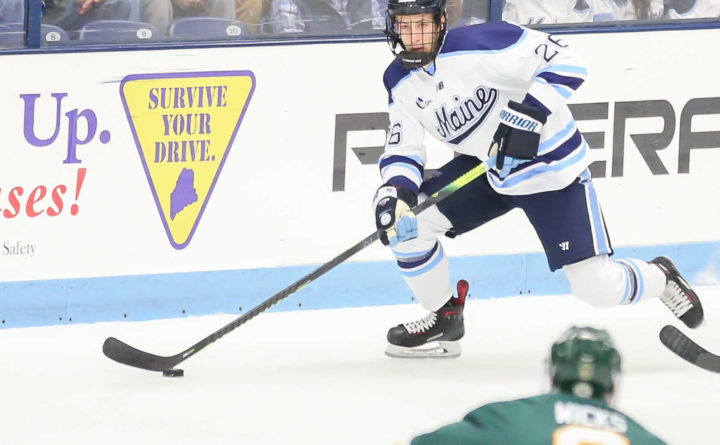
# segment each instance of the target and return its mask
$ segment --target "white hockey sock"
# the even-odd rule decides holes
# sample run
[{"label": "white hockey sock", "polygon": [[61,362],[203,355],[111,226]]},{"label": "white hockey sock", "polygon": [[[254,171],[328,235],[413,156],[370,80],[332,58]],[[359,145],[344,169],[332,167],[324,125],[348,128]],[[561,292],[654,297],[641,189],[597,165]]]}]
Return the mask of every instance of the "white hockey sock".
[{"label": "white hockey sock", "polygon": [[620,304],[633,304],[653,298],[657,298],[662,294],[666,284],[666,276],[658,267],[645,261],[631,258],[618,258],[613,261],[623,266],[627,285],[622,300]]},{"label": "white hockey sock", "polygon": [[641,260],[626,258],[611,259],[606,255],[600,255],[563,267],[570,284],[573,294],[577,297],[596,307],[609,307],[626,304],[632,304],[649,299],[659,297],[664,290],[666,279],[658,267]]},{"label": "white hockey sock", "polygon": [[403,253],[395,252],[399,268],[408,286],[424,308],[434,311],[443,306],[452,296],[452,290],[450,283],[449,262],[440,242],[436,240],[435,246],[427,250]]}]

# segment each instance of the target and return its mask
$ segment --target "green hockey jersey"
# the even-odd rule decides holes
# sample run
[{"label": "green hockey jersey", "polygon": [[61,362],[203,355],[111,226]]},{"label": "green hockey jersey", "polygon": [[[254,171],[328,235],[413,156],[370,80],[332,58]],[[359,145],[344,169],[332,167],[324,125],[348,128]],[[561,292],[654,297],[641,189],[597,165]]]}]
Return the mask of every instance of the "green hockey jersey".
[{"label": "green hockey jersey", "polygon": [[435,431],[415,438],[410,445],[613,445],[661,445],[666,444],[627,416],[616,410],[609,407],[602,400],[582,398],[562,393],[554,393],[517,400],[488,404],[471,412],[460,422],[445,426]]}]

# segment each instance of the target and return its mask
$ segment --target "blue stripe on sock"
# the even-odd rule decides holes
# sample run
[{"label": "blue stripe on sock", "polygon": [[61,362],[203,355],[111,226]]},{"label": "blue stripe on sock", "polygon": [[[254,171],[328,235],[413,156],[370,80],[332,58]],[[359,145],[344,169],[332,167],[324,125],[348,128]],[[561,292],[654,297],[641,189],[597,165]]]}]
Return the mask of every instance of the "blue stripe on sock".
[{"label": "blue stripe on sock", "polygon": [[620,261],[613,261],[621,266],[624,272],[626,279],[626,283],[625,290],[623,298],[620,303],[620,305],[624,305],[628,300],[634,290],[634,285],[631,286],[632,281],[631,280],[631,270],[624,262]]},{"label": "blue stripe on sock", "polygon": [[415,257],[413,261],[405,261],[398,259],[397,262],[398,266],[402,269],[414,269],[421,266],[427,262],[433,255],[437,250],[440,243],[436,242],[433,248],[421,257]]},{"label": "blue stripe on sock", "polygon": [[635,294],[631,300],[630,304],[634,304],[640,302],[643,296],[644,290],[644,281],[641,274],[639,269],[634,261],[627,258],[625,259],[632,269],[637,281],[636,280],[636,284],[637,288]]},{"label": "blue stripe on sock", "polygon": [[444,252],[441,245],[438,242],[438,250],[434,259],[423,267],[413,271],[409,271],[401,270],[402,274],[407,277],[413,277],[424,274],[434,268],[444,257]]}]

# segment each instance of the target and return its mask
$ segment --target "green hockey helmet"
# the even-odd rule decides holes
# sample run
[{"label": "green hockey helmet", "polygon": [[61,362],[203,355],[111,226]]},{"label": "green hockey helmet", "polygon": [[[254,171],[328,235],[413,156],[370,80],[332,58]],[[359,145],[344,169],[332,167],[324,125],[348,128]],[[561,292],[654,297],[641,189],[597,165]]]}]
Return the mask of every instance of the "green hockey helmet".
[{"label": "green hockey helmet", "polygon": [[607,398],[612,394],[615,388],[615,380],[621,369],[621,359],[608,332],[604,330],[587,327],[575,327],[569,329],[552,345],[550,361],[550,373],[553,387],[560,391],[577,395],[582,397]]}]

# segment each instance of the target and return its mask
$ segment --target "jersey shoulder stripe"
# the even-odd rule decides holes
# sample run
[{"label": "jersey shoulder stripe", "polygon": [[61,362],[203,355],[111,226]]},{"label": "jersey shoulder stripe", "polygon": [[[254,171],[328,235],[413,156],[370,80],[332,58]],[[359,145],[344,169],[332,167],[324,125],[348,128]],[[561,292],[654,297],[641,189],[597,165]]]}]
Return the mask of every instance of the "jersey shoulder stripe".
[{"label": "jersey shoulder stripe", "polygon": [[[459,52],[499,52],[509,50],[521,41],[526,34],[526,29],[508,22],[494,22],[455,28],[448,31],[438,57],[453,55]],[[383,81],[389,96],[389,103],[392,103],[392,91],[405,79],[410,77],[414,70],[403,67],[396,58],[387,67],[383,76]]]},{"label": "jersey shoulder stripe", "polygon": [[389,96],[389,103],[392,103],[392,91],[406,78],[410,76],[412,70],[403,67],[396,58],[386,69],[383,76],[383,81]]},{"label": "jersey shoulder stripe", "polygon": [[508,22],[493,22],[467,26],[452,29],[448,31],[442,48],[440,52],[440,56],[449,55],[453,53],[470,51],[495,52],[505,51],[510,49],[524,38],[526,30],[521,27]]}]

